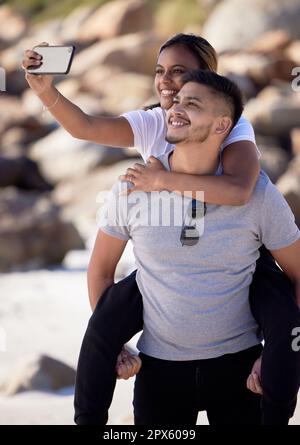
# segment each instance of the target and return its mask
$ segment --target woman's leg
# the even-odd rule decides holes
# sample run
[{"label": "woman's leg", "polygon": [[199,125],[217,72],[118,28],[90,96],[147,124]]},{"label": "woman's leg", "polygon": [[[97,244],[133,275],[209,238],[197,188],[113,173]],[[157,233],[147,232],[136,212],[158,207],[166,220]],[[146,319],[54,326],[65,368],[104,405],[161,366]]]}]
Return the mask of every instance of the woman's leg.
[{"label": "woman's leg", "polygon": [[300,326],[300,311],[296,303],[294,286],[285,274],[279,269],[270,253],[262,246],[260,259],[257,261],[257,265],[250,291],[249,299],[252,312],[262,331],[265,343],[262,359],[261,377],[263,390],[262,407],[262,420],[264,425],[287,425],[290,417],[292,417],[296,404],[298,391],[300,384],[300,352],[292,349],[293,336],[292,332],[294,328]]},{"label": "woman's leg", "polygon": [[83,341],[80,352],[76,376],[74,407],[75,407],[75,422],[79,425],[103,425],[107,423],[108,417],[108,410],[111,403],[116,382],[116,368],[117,357],[123,346],[127,342],[138,332],[143,328],[143,310],[142,297],[137,286],[135,278],[136,271],[129,276],[108,288],[101,297],[90,319]]}]

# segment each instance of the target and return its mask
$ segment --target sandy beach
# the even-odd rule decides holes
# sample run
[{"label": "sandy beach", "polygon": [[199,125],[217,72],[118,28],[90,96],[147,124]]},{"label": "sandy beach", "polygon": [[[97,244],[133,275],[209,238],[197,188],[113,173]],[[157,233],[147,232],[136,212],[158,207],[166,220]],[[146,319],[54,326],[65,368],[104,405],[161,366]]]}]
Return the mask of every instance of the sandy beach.
[{"label": "sandy beach", "polygon": [[[0,370],[0,381],[4,379],[13,372],[20,360],[34,353],[42,353],[47,354],[68,364],[75,368],[82,339],[90,313],[86,285],[86,267],[90,253],[89,248],[84,251],[73,251],[68,254],[62,267],[45,270],[4,274],[0,275],[1,291],[0,307],[1,321],[1,329],[6,335],[6,348],[0,352],[1,365]],[[48,392],[30,391],[7,397],[0,397],[0,425],[73,425],[73,398],[74,388],[70,387],[56,392]],[[132,394],[134,379],[127,381],[118,381],[113,402],[110,411],[109,424],[133,424],[132,409]],[[130,246],[126,250],[118,270],[127,273],[133,269],[133,258]],[[300,424],[300,403],[298,405],[296,413],[290,424]],[[198,424],[208,424],[205,413],[201,412],[198,417]],[[135,345],[137,338],[131,340],[131,346]]]}]

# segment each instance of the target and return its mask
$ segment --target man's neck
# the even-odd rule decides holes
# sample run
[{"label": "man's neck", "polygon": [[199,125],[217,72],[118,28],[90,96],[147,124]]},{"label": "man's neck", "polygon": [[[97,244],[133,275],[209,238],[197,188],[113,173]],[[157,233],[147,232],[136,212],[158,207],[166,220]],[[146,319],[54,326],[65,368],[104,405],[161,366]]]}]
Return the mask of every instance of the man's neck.
[{"label": "man's neck", "polygon": [[199,143],[177,144],[173,152],[169,158],[169,163],[171,171],[182,173],[204,175],[211,175],[215,173],[219,164],[219,156],[220,148],[215,144],[206,141],[203,143]]}]

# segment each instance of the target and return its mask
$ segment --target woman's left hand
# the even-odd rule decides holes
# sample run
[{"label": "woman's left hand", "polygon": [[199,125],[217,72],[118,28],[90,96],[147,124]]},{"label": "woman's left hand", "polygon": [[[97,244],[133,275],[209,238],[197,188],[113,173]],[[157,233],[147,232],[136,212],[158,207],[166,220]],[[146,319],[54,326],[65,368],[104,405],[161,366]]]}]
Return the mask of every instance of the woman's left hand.
[{"label": "woman's left hand", "polygon": [[139,356],[133,354],[128,351],[127,351],[124,346],[123,348],[117,359],[116,371],[117,375],[117,379],[122,379],[127,380],[135,375],[140,371],[142,364],[142,362]]},{"label": "woman's left hand", "polygon": [[158,159],[152,156],[147,159],[147,164],[145,165],[139,163],[135,163],[132,168],[128,168],[125,175],[118,176],[121,181],[131,182],[135,186],[121,193],[123,194],[129,194],[135,191],[142,191],[146,192],[157,191],[159,190],[159,176],[162,171],[166,171],[163,165]]},{"label": "woman's left hand", "polygon": [[254,393],[262,395],[263,394],[263,390],[261,384],[261,362],[262,358],[260,356],[255,362],[252,368],[251,374],[248,376],[247,383],[247,388]]}]

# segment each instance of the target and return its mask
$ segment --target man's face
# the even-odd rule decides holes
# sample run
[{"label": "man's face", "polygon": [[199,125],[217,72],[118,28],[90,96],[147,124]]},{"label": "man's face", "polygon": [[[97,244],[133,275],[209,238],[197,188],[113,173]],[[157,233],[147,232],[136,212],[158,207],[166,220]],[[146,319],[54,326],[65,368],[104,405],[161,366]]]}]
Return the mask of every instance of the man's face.
[{"label": "man's face", "polygon": [[187,82],[181,89],[174,99],[172,107],[167,111],[167,133],[166,140],[171,143],[204,142],[209,136],[215,132],[217,125],[220,108],[219,100],[211,93],[208,87],[194,82]]}]

